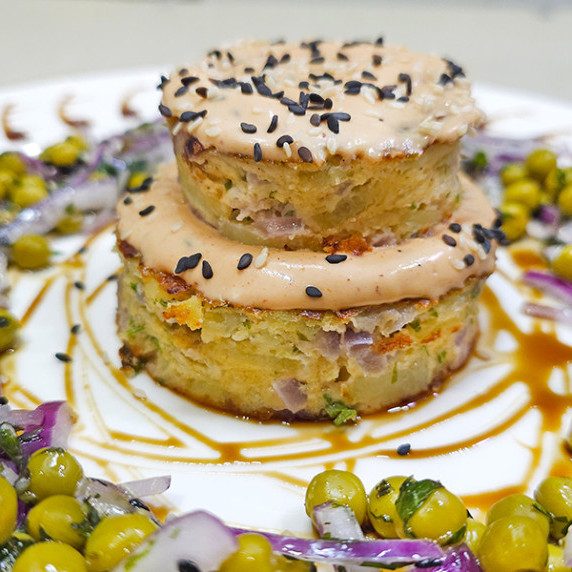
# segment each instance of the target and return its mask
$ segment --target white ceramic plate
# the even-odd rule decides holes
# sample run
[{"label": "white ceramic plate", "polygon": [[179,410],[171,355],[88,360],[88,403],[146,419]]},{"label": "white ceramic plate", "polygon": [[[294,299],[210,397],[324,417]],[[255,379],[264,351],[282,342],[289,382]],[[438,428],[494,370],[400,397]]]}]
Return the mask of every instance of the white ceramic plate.
[{"label": "white ceramic plate", "polygon": [[[435,394],[415,406],[360,420],[358,424],[338,429],[327,423],[294,425],[256,423],[205,410],[159,386],[142,373],[130,380],[121,373],[115,324],[115,282],[105,280],[119,268],[111,228],[93,237],[71,237],[54,242],[57,264],[42,273],[12,274],[11,306],[16,315],[25,318],[22,347],[0,363],[7,382],[5,392],[15,405],[31,407],[43,400],[69,399],[79,416],[70,444],[90,474],[120,481],[161,474],[173,475],[171,490],[155,502],[181,512],[204,507],[232,524],[308,533],[311,527],[302,507],[306,483],[321,469],[336,467],[354,470],[369,489],[383,477],[400,474],[439,479],[473,507],[486,507],[499,493],[530,490],[549,470],[570,470],[562,456],[562,437],[567,432],[572,349],[555,340],[572,343],[572,330],[538,323],[520,314],[522,290],[517,281],[520,271],[505,252],[500,252],[499,272],[490,279],[482,314],[482,333],[478,355]],[[13,105],[8,118],[12,128],[27,134],[26,141],[16,144],[0,138],[0,149],[19,148],[31,153],[67,135],[71,129],[58,118],[57,108],[67,97],[66,113],[70,118],[89,120],[98,139],[156,117],[158,70],[145,70],[66,79],[0,91],[0,109]],[[572,106],[477,85],[475,95],[492,120],[489,129],[494,134],[529,137],[550,134],[550,141],[558,147],[572,143]],[[126,96],[139,119],[124,118],[119,111]],[[402,443],[411,443],[411,455],[399,458],[395,449]],[[69,352],[74,360],[67,365],[55,359],[55,352]],[[80,335],[69,334],[71,325],[82,324]],[[88,247],[83,254],[74,255],[86,242]],[[73,285],[78,280],[86,286],[82,291]]]}]

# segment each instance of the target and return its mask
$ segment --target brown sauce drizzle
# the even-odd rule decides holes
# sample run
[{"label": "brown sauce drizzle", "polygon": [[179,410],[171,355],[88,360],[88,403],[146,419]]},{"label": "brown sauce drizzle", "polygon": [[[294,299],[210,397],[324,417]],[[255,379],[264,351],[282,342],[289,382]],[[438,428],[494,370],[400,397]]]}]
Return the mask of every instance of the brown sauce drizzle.
[{"label": "brown sauce drizzle", "polygon": [[88,120],[80,119],[74,119],[69,117],[67,113],[68,111],[68,105],[73,101],[74,97],[73,95],[67,95],[63,97],[63,98],[57,108],[58,116],[65,124],[71,127],[79,129],[86,128],[90,127],[90,123]]},{"label": "brown sauce drizzle", "polygon": [[[210,464],[237,463],[258,464],[256,471],[291,487],[302,488],[308,483],[280,471],[280,464],[310,464],[329,468],[343,464],[349,470],[353,470],[358,460],[368,457],[400,458],[390,441],[407,438],[436,424],[491,402],[517,381],[528,387],[529,401],[493,426],[474,432],[467,438],[461,436],[451,444],[410,450],[409,458],[427,459],[440,457],[473,447],[506,431],[532,409],[539,412],[541,420],[535,445],[529,447],[532,457],[520,482],[502,489],[463,496],[468,507],[486,509],[496,500],[514,492],[526,492],[540,463],[542,452],[542,434],[560,431],[563,416],[572,404],[572,394],[556,394],[549,388],[549,380],[555,368],[561,370],[568,388],[572,388],[569,367],[572,363],[572,348],[557,340],[553,323],[535,320],[530,332],[522,332],[509,316],[492,290],[486,287],[482,295],[482,304],[489,321],[487,331],[482,333],[480,343],[491,349],[499,331],[508,332],[516,342],[516,349],[509,352],[495,352],[491,363],[510,364],[509,372],[482,393],[455,405],[427,421],[415,423],[405,421],[411,407],[421,408],[440,396],[436,393],[406,408],[371,416],[364,419],[372,424],[372,430],[352,440],[351,428],[337,428],[328,423],[300,423],[291,425],[292,433],[283,437],[268,438],[250,442],[220,442],[199,430],[186,420],[178,418],[150,399],[137,397],[131,381],[122,370],[115,368],[106,358],[88,318],[88,309],[108,287],[115,288],[115,281],[105,280],[90,293],[79,292],[73,286],[74,281],[85,278],[85,258],[76,254],[60,266],[60,272],[68,280],[65,301],[66,320],[70,328],[73,324],[72,305],[76,306],[84,335],[111,377],[101,381],[118,393],[128,393],[149,420],[161,419],[159,427],[165,436],[152,438],[110,429],[106,424],[91,393],[81,409],[88,407],[103,438],[90,435],[79,435],[78,451],[95,460],[112,473],[106,459],[111,451],[128,459],[137,458],[179,463]],[[74,379],[73,363],[64,363],[66,396],[72,407],[80,410],[76,388],[85,382]],[[572,474],[570,454],[562,447],[551,461],[550,474]],[[15,373],[13,381],[7,387],[6,394],[13,403],[38,401],[19,386]],[[216,458],[190,455],[180,434],[196,440],[216,454]],[[22,321],[24,325],[40,305],[56,277],[52,276],[46,282],[23,316]],[[375,436],[374,428],[403,419],[400,429]],[[72,357],[81,351],[77,335],[70,334],[66,351]],[[304,444],[319,440],[324,448],[304,448]],[[300,445],[299,450],[292,452],[290,446],[277,453],[272,449],[288,445]],[[529,265],[529,260],[522,255],[514,261],[520,266]],[[455,377],[441,387],[440,392],[447,391],[448,384],[455,383]],[[143,452],[138,450],[137,444],[152,446]],[[87,241],[86,246],[96,239],[96,235]],[[91,445],[84,451],[83,443]]]},{"label": "brown sauce drizzle", "polygon": [[14,104],[8,104],[3,107],[1,118],[1,122],[3,131],[7,139],[11,141],[21,141],[26,139],[27,137],[26,133],[13,129],[10,124],[10,116],[15,106]]}]

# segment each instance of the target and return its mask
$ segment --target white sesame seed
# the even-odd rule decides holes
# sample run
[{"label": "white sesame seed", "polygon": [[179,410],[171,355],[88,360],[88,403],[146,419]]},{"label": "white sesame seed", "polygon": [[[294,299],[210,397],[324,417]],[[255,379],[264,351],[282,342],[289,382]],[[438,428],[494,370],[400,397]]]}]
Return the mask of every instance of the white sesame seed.
[{"label": "white sesame seed", "polygon": [[367,86],[360,91],[362,95],[369,103],[374,104],[376,103],[375,95],[374,94],[373,89]]},{"label": "white sesame seed", "polygon": [[329,97],[333,95],[336,95],[341,92],[341,90],[338,85],[334,85],[333,84],[326,87],[326,88],[322,90],[321,94],[324,98]]},{"label": "white sesame seed", "polygon": [[172,225],[170,230],[171,230],[172,233],[175,233],[181,229],[183,225],[182,221],[178,221],[178,222]]},{"label": "white sesame seed", "polygon": [[205,134],[210,137],[215,137],[219,135],[222,131],[222,129],[217,126],[216,126],[205,129]]},{"label": "white sesame seed", "polygon": [[178,122],[172,130],[172,135],[174,136],[178,134],[178,133],[181,129],[184,123]]},{"label": "white sesame seed", "polygon": [[260,268],[264,266],[266,264],[268,257],[268,248],[264,247],[257,257],[254,259],[253,263],[256,268]]},{"label": "white sesame seed", "polygon": [[253,107],[252,109],[252,113],[257,114],[261,114],[265,112],[265,109],[261,107]]},{"label": "white sesame seed", "polygon": [[282,148],[288,158],[290,158],[292,155],[292,151],[289,143],[285,142]]},{"label": "white sesame seed", "polygon": [[140,400],[145,400],[147,399],[147,395],[143,390],[138,388],[134,388],[132,391],[132,395],[136,398]]},{"label": "white sesame seed", "polygon": [[326,147],[330,154],[335,154],[337,150],[337,143],[334,137],[328,137],[326,141]]},{"label": "white sesame seed", "polygon": [[460,137],[464,136],[467,132],[468,128],[466,124],[460,124],[456,129],[456,134]]},{"label": "white sesame seed", "polygon": [[318,136],[322,134],[323,132],[323,130],[319,127],[313,127],[308,130],[308,134],[311,136]]},{"label": "white sesame seed", "polygon": [[381,118],[381,115],[379,111],[372,109],[366,109],[364,113],[365,113],[365,115],[379,119]]},{"label": "white sesame seed", "polygon": [[186,129],[188,133],[192,133],[203,121],[203,118],[199,116],[194,120],[188,123]]},{"label": "white sesame seed", "polygon": [[211,118],[213,119],[209,119],[208,124],[210,126],[218,125],[222,122],[221,118]]},{"label": "white sesame seed", "polygon": [[465,268],[465,264],[463,261],[456,258],[452,258],[454,259],[450,259],[450,262],[454,269],[455,268],[457,270],[461,270]]}]

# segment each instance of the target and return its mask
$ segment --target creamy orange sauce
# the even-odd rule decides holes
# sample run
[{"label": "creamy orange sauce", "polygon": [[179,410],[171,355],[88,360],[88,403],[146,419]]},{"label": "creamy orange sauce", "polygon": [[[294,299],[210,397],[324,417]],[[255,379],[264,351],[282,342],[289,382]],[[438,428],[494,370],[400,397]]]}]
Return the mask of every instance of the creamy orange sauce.
[{"label": "creamy orange sauce", "polygon": [[[347,260],[338,264],[327,263],[324,253],[308,251],[288,251],[243,245],[226,238],[195,216],[186,203],[177,180],[175,165],[169,165],[161,170],[149,191],[133,195],[131,204],[118,203],[118,236],[132,245],[141,253],[144,264],[156,270],[173,273],[180,258],[199,252],[212,266],[214,274],[209,280],[202,277],[200,264],[194,269],[183,272],[180,276],[207,298],[244,306],[276,310],[286,309],[337,310],[353,307],[396,302],[408,298],[437,299],[454,288],[462,287],[469,277],[488,275],[494,269],[494,246],[488,254],[472,238],[472,224],[479,223],[488,228],[496,216],[482,192],[466,178],[461,178],[464,190],[460,206],[449,221],[434,228],[432,236],[408,240],[395,246],[377,247],[360,255],[348,254]],[[237,262],[246,251],[255,257],[255,262],[243,271],[237,270]],[[316,286],[323,294],[319,299],[306,295],[306,286]],[[447,224],[458,221],[464,228],[458,235],[447,230]],[[458,244],[454,247],[445,245],[441,236],[445,233],[453,236]],[[466,254],[474,255],[474,264],[468,266],[462,262]],[[263,251],[267,253],[264,264],[257,268],[256,260]],[[155,207],[151,214],[142,217],[139,213],[149,206]]]},{"label": "creamy orange sauce", "polygon": [[[481,124],[484,118],[471,97],[469,83],[463,74],[456,73],[446,61],[435,56],[412,53],[401,47],[376,45],[368,42],[345,46],[338,42],[319,43],[314,49],[297,44],[271,44],[253,41],[211,53],[202,61],[174,71],[163,88],[163,103],[177,119],[185,112],[207,112],[204,117],[172,124],[173,133],[186,132],[199,139],[205,148],[211,146],[222,152],[253,156],[253,145],[259,144],[263,159],[301,162],[298,150],[303,147],[310,151],[314,162],[319,165],[332,155],[352,158],[363,156],[374,158],[418,154],[434,142],[455,142],[470,129]],[[306,114],[296,113],[278,97],[267,97],[259,93],[254,85],[253,93],[245,94],[242,87],[215,86],[213,82],[233,79],[253,86],[252,76],[263,76],[269,92],[278,93],[294,102],[300,102],[300,92],[313,93],[332,102],[332,107],[311,109],[315,101],[310,101]],[[329,128],[325,119],[317,126],[310,122],[312,113],[348,113],[351,120],[340,120],[338,133]],[[288,134],[294,139],[288,148],[276,146],[277,138]],[[361,82],[359,93],[350,95],[346,83]],[[254,125],[256,132],[242,130],[241,123]],[[277,119],[276,128],[268,132],[274,115]],[[378,88],[391,95],[378,96]],[[451,79],[443,84],[443,73]],[[298,83],[309,81],[307,89]],[[269,62],[269,57],[279,63]]]},{"label": "creamy orange sauce", "polygon": [[[508,371],[485,392],[456,404],[426,421],[410,422],[411,409],[420,410],[439,399],[464,372],[457,373],[437,391],[408,407],[364,418],[371,426],[356,439],[352,432],[353,426],[337,428],[329,423],[301,423],[290,426],[293,430],[288,436],[265,437],[262,429],[257,441],[220,440],[194,426],[192,420],[179,418],[150,399],[140,399],[132,395],[128,399],[137,399],[164,437],[146,437],[134,432],[119,431],[108,426],[98,403],[78,390],[85,382],[70,362],[63,365],[66,398],[76,410],[88,408],[96,420],[100,436],[83,434],[78,443],[80,452],[100,464],[113,479],[115,472],[108,459],[117,453],[136,464],[157,461],[189,464],[189,470],[206,464],[223,467],[225,463],[250,468],[287,486],[301,489],[307,484],[302,478],[291,476],[285,468],[294,464],[308,464],[327,468],[343,466],[349,470],[355,469],[359,460],[373,457],[399,459],[393,443],[397,440],[405,441],[433,426],[492,402],[515,382],[525,383],[529,393],[529,400],[497,423],[475,431],[470,436],[454,438],[450,444],[411,449],[408,459],[438,459],[472,449],[512,428],[533,408],[541,414],[535,442],[529,447],[531,458],[518,483],[477,494],[464,494],[467,506],[485,510],[496,500],[510,493],[528,491],[541,461],[543,434],[559,432],[563,416],[572,404],[572,396],[556,394],[549,388],[549,378],[555,369],[561,370],[569,387],[571,380],[567,369],[572,363],[572,349],[558,340],[546,322],[535,321],[531,332],[523,332],[514,323],[491,290],[486,288],[482,297],[482,306],[490,325],[481,335],[481,346],[492,348],[497,334],[503,329],[516,340],[516,350],[493,353],[490,363],[483,362],[483,371],[493,363],[509,364]],[[60,266],[61,275],[69,277],[65,295],[65,313],[62,317],[70,328],[78,319],[73,308],[79,295],[79,322],[92,347],[117,387],[133,391],[132,381],[119,369],[114,368],[106,358],[88,318],[88,310],[108,288],[115,288],[115,281],[104,280],[89,293],[78,292],[73,286],[75,280],[84,278],[84,259],[78,254]],[[4,391],[13,404],[29,407],[40,400],[18,382],[18,373],[6,355],[1,362],[2,372],[11,379]],[[561,446],[549,461],[548,473],[572,475],[569,452]],[[48,279],[24,314],[24,326],[43,304],[55,281],[53,277]],[[191,436],[214,453],[214,459],[190,454],[180,435]],[[78,336],[70,334],[66,351],[75,360],[79,357]],[[318,439],[324,444],[321,450],[304,448],[304,444]],[[397,421],[395,430],[376,433],[376,429]],[[213,419],[222,414],[212,411]],[[140,450],[148,444],[148,450]]]}]

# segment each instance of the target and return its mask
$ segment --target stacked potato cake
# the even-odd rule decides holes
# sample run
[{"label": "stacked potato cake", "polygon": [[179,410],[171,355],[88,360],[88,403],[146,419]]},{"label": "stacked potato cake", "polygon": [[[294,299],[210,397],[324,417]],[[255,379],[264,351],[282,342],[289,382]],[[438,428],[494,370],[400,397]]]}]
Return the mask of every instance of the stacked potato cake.
[{"label": "stacked potato cake", "polygon": [[244,43],[233,48],[211,51],[202,62],[180,68],[162,82],[163,97],[160,109],[172,133],[177,164],[163,167],[148,190],[128,196],[119,206],[118,249],[125,265],[119,281],[118,321],[124,364],[144,368],[160,383],[204,403],[233,413],[260,418],[317,419],[345,409],[361,414],[378,411],[421,395],[466,361],[477,334],[477,298],[485,278],[494,268],[494,242],[503,235],[496,228],[495,213],[479,189],[459,173],[460,137],[483,121],[462,69],[453,62],[375,43],[312,42],[297,44]]}]

